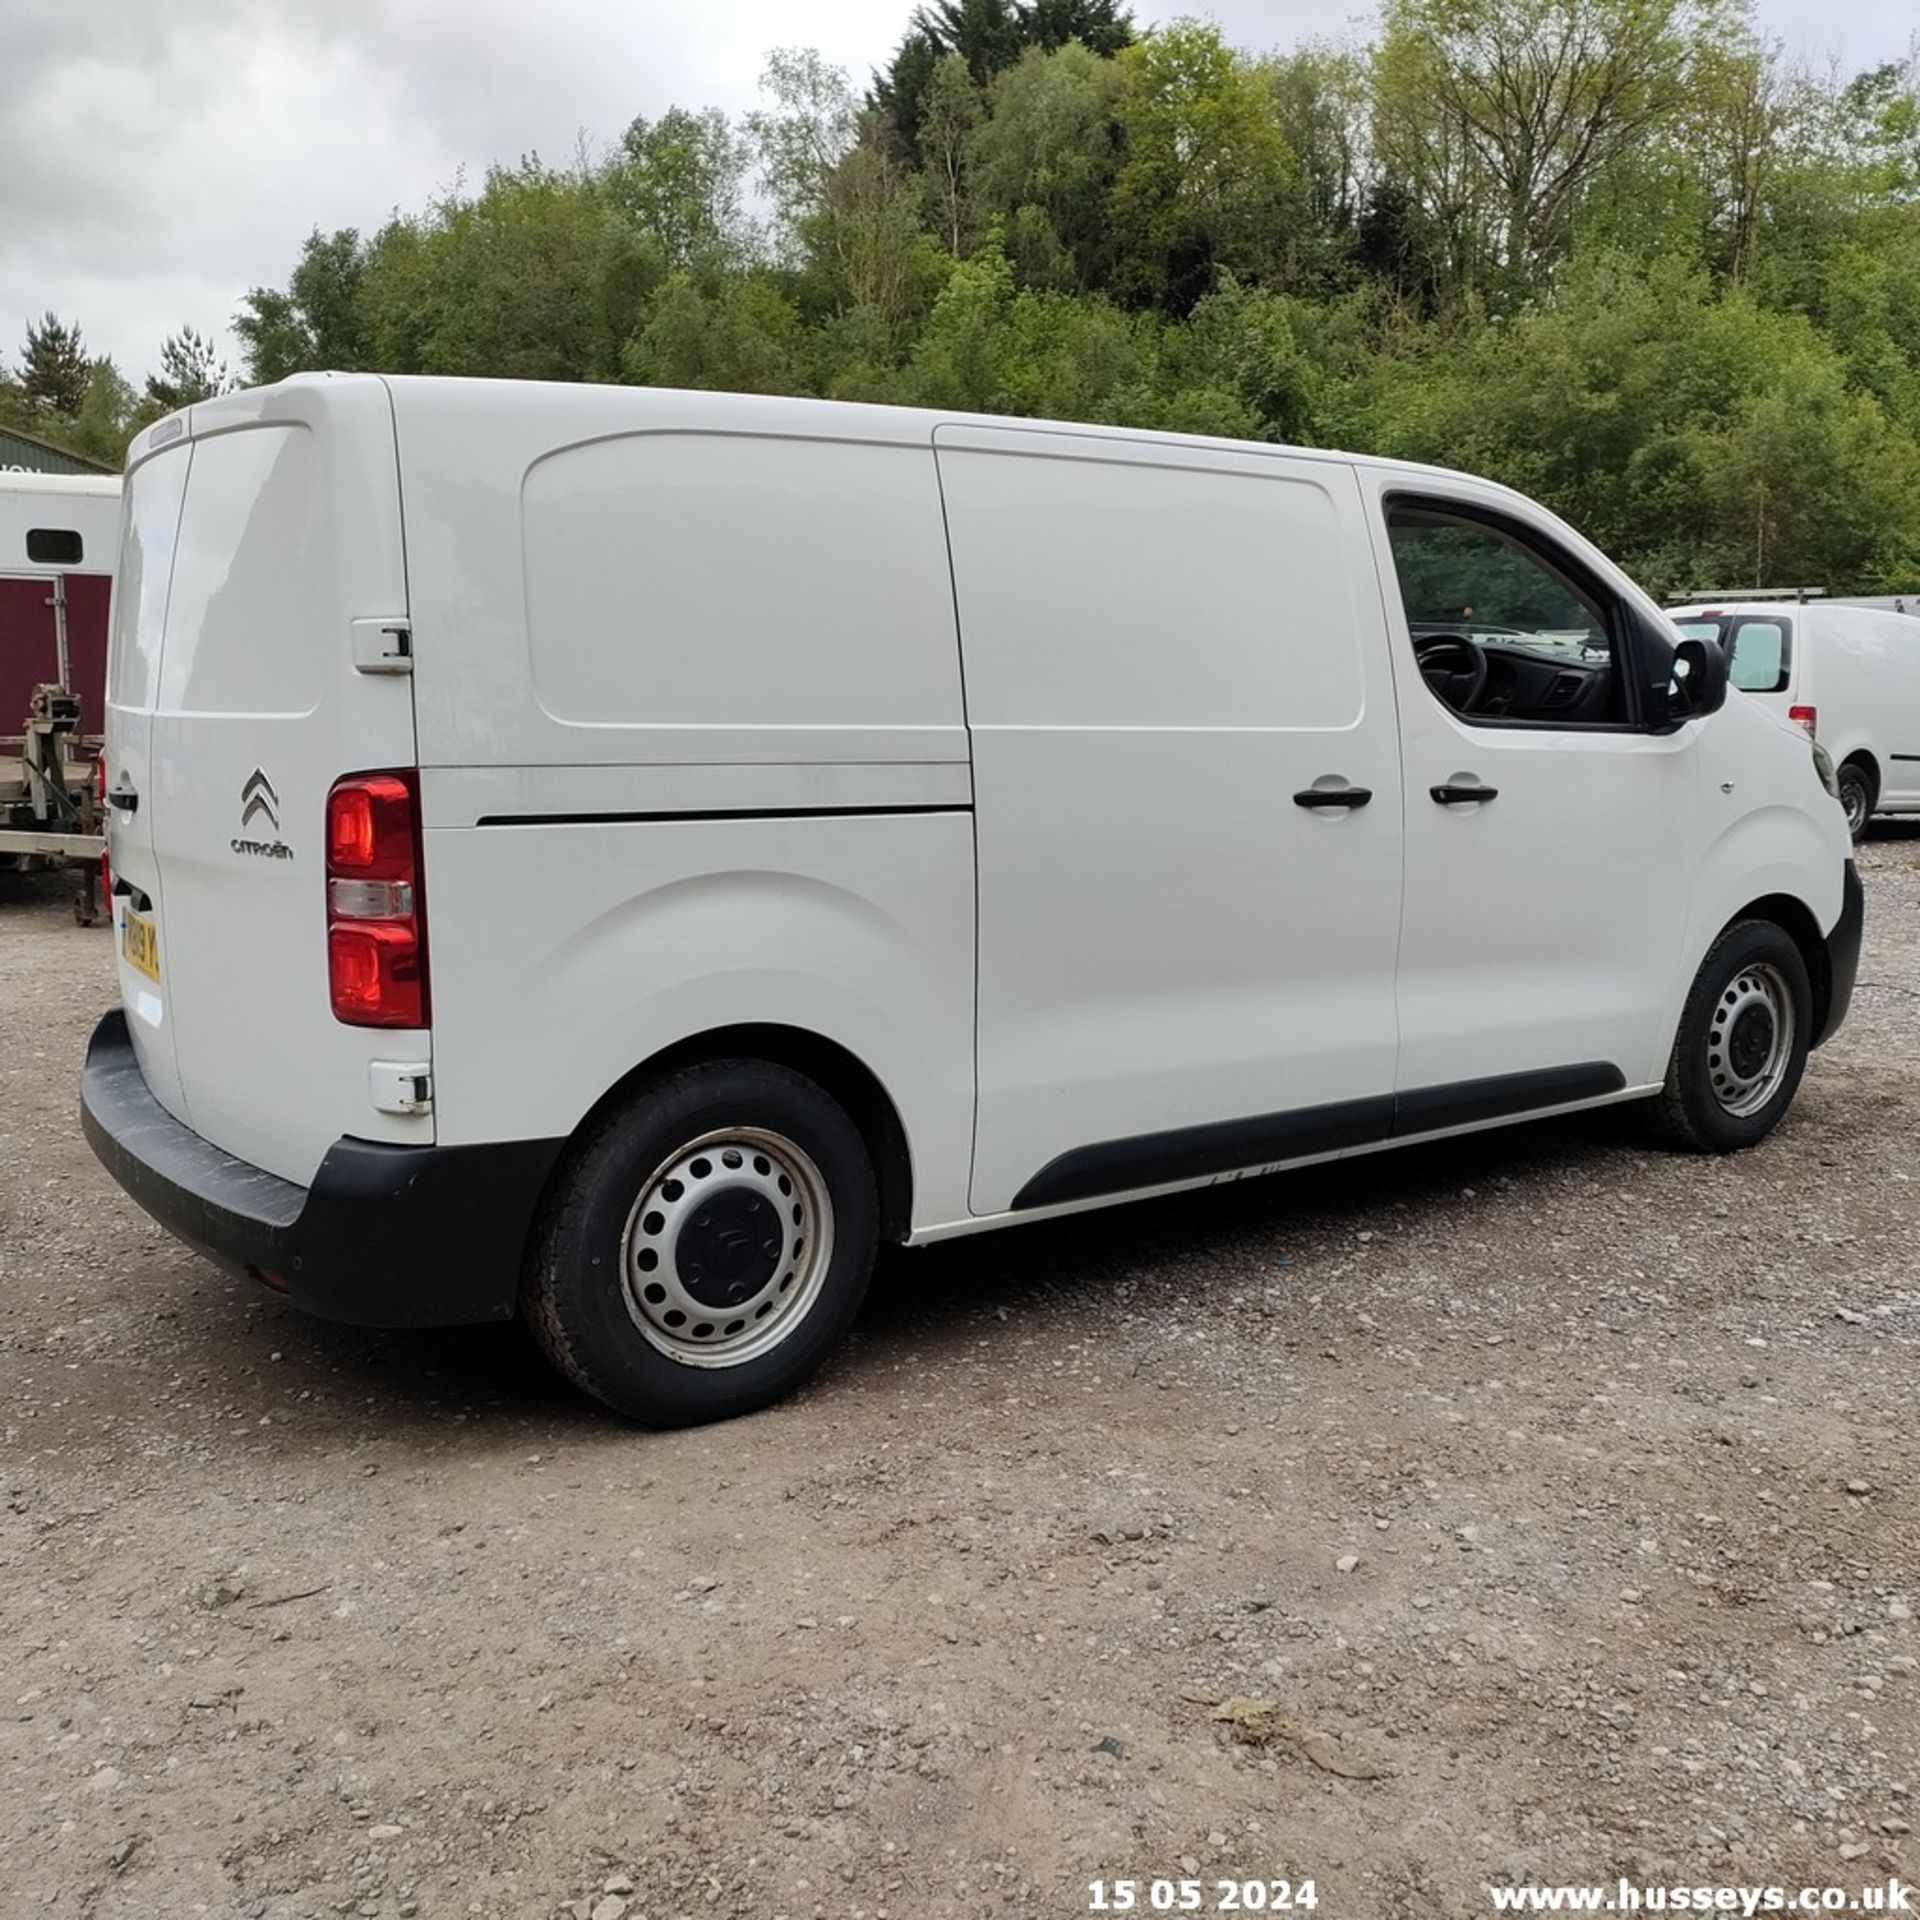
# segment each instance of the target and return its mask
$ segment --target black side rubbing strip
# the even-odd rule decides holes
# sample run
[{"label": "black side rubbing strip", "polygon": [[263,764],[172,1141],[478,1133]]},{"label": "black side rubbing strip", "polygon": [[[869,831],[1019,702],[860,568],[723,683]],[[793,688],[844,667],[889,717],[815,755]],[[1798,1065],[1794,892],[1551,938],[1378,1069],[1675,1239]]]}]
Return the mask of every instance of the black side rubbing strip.
[{"label": "black side rubbing strip", "polygon": [[1010,1209],[1018,1211],[1189,1180],[1545,1109],[1623,1091],[1627,1081],[1615,1065],[1596,1062],[1489,1077],[1437,1087],[1126,1138],[1073,1150],[1043,1166],[1015,1195]]},{"label": "black side rubbing strip", "polygon": [[1595,1062],[1495,1076],[1399,1094],[1395,1102],[1394,1137],[1400,1137],[1461,1126],[1623,1091],[1627,1081],[1618,1068],[1608,1063]]},{"label": "black side rubbing strip", "polygon": [[1286,1159],[1307,1156],[1387,1139],[1391,1129],[1393,1101],[1389,1094],[1351,1101],[1143,1135],[1073,1150],[1054,1159],[1023,1186],[1011,1204],[1019,1210],[1212,1175]]},{"label": "black side rubbing strip", "polygon": [[969,803],[944,802],[882,806],[862,805],[791,808],[700,809],[665,811],[576,812],[481,816],[475,823],[479,826],[645,824],[708,821],[775,820],[852,817],[883,817],[930,814],[972,813]]},{"label": "black side rubbing strip", "polygon": [[1907,763],[1920,763],[1920,754],[1890,753],[1888,757],[1894,762]]}]

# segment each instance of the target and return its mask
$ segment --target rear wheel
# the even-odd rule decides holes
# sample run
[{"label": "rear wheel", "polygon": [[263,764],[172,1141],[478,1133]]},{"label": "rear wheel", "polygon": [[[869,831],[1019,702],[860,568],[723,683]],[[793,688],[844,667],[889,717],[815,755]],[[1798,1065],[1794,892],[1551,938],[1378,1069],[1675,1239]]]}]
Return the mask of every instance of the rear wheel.
[{"label": "rear wheel", "polygon": [[1672,1144],[1700,1152],[1726,1152],[1755,1144],[1772,1130],[1792,1102],[1804,1071],[1812,1030],[1812,995],[1804,958],[1792,937],[1772,922],[1744,921],[1723,932],[1701,966],[1682,1015],[1662,1094],[1650,1104],[1656,1128]]},{"label": "rear wheel", "polygon": [[1877,784],[1870,768],[1857,761],[1848,761],[1837,770],[1836,784],[1851,836],[1856,842],[1862,837],[1877,801]]},{"label": "rear wheel", "polygon": [[604,1119],[570,1151],[543,1214],[523,1288],[523,1312],[544,1351],[575,1384],[631,1419],[656,1427],[691,1425],[755,1410],[793,1390],[818,1367],[851,1322],[867,1289],[879,1231],[873,1167],[858,1131],[837,1102],[805,1077],[768,1062],[713,1062],[668,1076]]}]

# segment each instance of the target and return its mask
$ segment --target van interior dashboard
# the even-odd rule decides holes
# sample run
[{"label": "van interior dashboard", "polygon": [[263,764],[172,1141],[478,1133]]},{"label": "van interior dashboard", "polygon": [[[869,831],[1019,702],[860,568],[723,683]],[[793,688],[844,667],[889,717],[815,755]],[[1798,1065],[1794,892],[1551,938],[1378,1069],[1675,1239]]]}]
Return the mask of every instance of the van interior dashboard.
[{"label": "van interior dashboard", "polygon": [[1463,718],[1514,720],[1546,724],[1601,724],[1615,719],[1615,683],[1609,651],[1580,636],[1562,638],[1422,625],[1413,634],[1415,656],[1425,682],[1438,699]]}]

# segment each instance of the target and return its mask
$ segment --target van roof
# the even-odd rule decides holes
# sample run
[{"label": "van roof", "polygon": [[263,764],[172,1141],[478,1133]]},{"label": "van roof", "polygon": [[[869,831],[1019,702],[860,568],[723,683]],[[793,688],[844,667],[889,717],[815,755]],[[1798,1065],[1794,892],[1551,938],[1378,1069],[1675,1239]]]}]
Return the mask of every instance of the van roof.
[{"label": "van roof", "polygon": [[[410,396],[458,397],[476,409],[518,413],[546,412],[560,432],[596,433],[642,428],[670,409],[676,425],[710,422],[730,430],[818,434],[833,427],[853,438],[924,445],[936,426],[1036,428],[1099,439],[1279,455],[1437,478],[1461,478],[1458,470],[1331,449],[1070,421],[796,397],[615,385],[408,375],[321,373],[296,374],[276,387],[243,390],[184,409],[185,431],[193,435],[228,424],[273,417],[273,395],[298,393],[310,404],[330,387],[380,380],[402,408]],[[182,434],[173,414],[145,430],[129,447],[128,466]],[[1517,499],[1525,497],[1497,482],[1468,476]]]},{"label": "van roof", "polygon": [[1705,599],[1665,609],[1667,618],[1675,621],[1712,614],[1767,618],[1816,616],[1821,624],[1857,625],[1891,619],[1915,620],[1916,616],[1882,608],[1856,606],[1828,599],[1786,603],[1778,600],[1745,600],[1733,597]]},{"label": "van roof", "polygon": [[99,497],[118,497],[123,487],[119,475],[69,474],[6,471],[0,473],[0,492],[39,495]]}]

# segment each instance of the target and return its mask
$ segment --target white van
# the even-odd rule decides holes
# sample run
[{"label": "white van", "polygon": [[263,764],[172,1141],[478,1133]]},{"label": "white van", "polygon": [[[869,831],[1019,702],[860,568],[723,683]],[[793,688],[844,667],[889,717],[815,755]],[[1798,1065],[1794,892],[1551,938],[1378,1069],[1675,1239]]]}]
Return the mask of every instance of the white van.
[{"label": "white van", "polygon": [[1894,611],[1815,601],[1793,603],[1720,601],[1672,611],[1669,617],[1690,637],[1719,640],[1728,652],[1731,683],[1792,720],[1818,739],[1836,765],[1840,797],[1855,840],[1875,813],[1920,813],[1920,618]]},{"label": "white van", "polygon": [[756,1408],[803,1380],[850,1324],[881,1241],[915,1244],[1541,1114],[1634,1100],[1687,1146],[1738,1148],[1770,1130],[1850,999],[1862,922],[1844,822],[1804,735],[1747,701],[1727,702],[1721,649],[1679,639],[1653,602],[1566,525],[1507,489],[1441,470],[1227,441],[794,400],[617,388],[315,376],[194,406],[134,442],[113,640],[108,748],[122,1004],[95,1033],[83,1080],[88,1136],[131,1195],[187,1240],[322,1314],[387,1326],[525,1316],[578,1384],[641,1422],[683,1424]]}]

